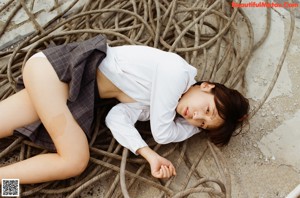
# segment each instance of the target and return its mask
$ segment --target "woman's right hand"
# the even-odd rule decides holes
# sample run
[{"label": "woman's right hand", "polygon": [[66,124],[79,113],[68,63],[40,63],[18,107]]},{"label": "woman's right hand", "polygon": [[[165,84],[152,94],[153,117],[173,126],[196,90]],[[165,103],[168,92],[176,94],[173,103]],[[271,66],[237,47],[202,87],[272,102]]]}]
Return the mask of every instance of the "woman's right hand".
[{"label": "woman's right hand", "polygon": [[175,168],[171,162],[165,158],[161,156],[154,151],[149,147],[144,147],[137,150],[137,153],[141,155],[149,162],[151,170],[151,173],[154,177],[159,178],[168,178],[176,175],[176,171]]}]

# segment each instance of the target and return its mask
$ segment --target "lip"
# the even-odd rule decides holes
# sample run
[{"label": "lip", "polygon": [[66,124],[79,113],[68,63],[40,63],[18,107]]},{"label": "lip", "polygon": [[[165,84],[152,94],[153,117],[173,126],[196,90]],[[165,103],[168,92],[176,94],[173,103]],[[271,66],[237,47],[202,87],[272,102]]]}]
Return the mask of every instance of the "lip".
[{"label": "lip", "polygon": [[186,107],[183,114],[184,114],[184,116],[185,118],[188,114],[188,107]]}]

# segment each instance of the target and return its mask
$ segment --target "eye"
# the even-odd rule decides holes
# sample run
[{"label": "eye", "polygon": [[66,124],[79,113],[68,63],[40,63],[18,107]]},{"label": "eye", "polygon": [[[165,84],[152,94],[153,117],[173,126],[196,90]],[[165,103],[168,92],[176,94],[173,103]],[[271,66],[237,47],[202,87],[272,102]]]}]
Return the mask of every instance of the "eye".
[{"label": "eye", "polygon": [[200,126],[202,129],[204,127],[205,123],[206,122],[202,122]]},{"label": "eye", "polygon": [[210,110],[209,107],[207,107],[206,112],[206,114],[208,114]]}]

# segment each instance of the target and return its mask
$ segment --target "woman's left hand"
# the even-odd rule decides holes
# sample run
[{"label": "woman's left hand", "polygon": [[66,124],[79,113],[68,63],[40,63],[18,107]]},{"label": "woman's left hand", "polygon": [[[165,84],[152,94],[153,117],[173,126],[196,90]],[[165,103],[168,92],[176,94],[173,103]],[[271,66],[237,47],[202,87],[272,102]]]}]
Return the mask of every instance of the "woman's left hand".
[{"label": "woman's left hand", "polygon": [[138,150],[137,153],[141,154],[149,163],[150,164],[151,172],[152,175],[157,178],[168,178],[174,175],[175,176],[176,175],[176,171],[175,168],[171,162],[165,158],[161,156],[154,151],[149,147],[143,147]]},{"label": "woman's left hand", "polygon": [[154,161],[150,163],[151,171],[152,175],[157,178],[168,178],[174,175],[176,175],[175,167],[173,165],[170,161],[160,156],[157,157],[157,158],[153,160]]}]

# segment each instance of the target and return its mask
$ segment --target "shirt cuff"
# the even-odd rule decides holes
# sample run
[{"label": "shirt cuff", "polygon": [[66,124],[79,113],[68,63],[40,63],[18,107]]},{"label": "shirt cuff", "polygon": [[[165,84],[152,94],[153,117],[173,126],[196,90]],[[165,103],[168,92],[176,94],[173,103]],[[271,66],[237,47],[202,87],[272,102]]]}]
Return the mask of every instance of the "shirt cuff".
[{"label": "shirt cuff", "polygon": [[138,149],[148,146],[146,142],[144,141],[141,141],[137,142],[133,143],[135,144],[130,145],[130,146],[129,150],[133,153],[138,156],[139,154],[137,152]]}]

